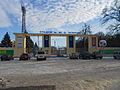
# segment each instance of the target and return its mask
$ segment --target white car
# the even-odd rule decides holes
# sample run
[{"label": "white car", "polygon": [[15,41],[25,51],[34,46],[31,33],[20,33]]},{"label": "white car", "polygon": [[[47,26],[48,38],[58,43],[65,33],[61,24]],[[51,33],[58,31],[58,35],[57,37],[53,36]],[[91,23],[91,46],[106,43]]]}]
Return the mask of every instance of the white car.
[{"label": "white car", "polygon": [[39,51],[38,52],[36,56],[38,61],[39,60],[46,60],[46,55],[45,51],[41,51],[43,50]]}]

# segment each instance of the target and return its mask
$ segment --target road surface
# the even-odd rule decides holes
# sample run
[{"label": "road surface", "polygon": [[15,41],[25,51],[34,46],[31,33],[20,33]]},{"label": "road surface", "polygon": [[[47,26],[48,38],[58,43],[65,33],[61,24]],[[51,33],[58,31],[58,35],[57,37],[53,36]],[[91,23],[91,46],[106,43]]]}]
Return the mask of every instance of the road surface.
[{"label": "road surface", "polygon": [[101,60],[76,60],[62,59],[58,58],[60,59],[47,59],[47,61],[35,61],[37,60],[21,61],[15,60],[9,61],[5,61],[1,62],[0,60],[0,77],[3,81],[5,84],[5,88],[12,87],[34,86],[47,85],[54,85],[56,86],[56,90],[120,90],[120,60],[115,60],[111,58],[105,58]]}]

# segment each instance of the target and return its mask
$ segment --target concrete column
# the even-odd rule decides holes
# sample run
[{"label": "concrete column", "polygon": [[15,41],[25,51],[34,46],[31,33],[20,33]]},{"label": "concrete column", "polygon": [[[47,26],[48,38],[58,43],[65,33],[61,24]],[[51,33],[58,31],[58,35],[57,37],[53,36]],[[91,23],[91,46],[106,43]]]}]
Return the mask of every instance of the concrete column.
[{"label": "concrete column", "polygon": [[98,42],[99,44],[98,40],[98,36],[96,36],[96,46],[97,50],[96,48],[97,52],[99,50],[98,47]]},{"label": "concrete column", "polygon": [[[98,37],[88,37],[88,51],[91,53],[97,51],[98,51]],[[95,40],[96,43],[96,46],[92,46],[93,40],[92,42],[92,38],[96,38],[96,42]]]},{"label": "concrete column", "polygon": [[27,53],[26,41],[26,36],[24,36],[23,39],[23,45],[24,43],[23,48],[24,48],[23,53]]},{"label": "concrete column", "polygon": [[90,37],[88,37],[88,50],[91,54],[92,52],[92,38]]}]

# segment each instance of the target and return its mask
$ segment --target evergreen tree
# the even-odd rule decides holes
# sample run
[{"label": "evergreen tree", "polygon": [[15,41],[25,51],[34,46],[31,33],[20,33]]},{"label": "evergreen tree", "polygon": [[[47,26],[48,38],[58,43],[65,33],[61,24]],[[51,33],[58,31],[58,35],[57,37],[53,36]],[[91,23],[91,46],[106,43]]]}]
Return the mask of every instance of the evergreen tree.
[{"label": "evergreen tree", "polygon": [[34,57],[37,53],[39,49],[39,48],[36,42],[35,43],[33,49],[33,55]]},{"label": "evergreen tree", "polygon": [[8,32],[4,35],[3,41],[2,39],[1,43],[1,47],[12,47],[12,43],[9,35]]},{"label": "evergreen tree", "polygon": [[27,52],[30,53],[34,46],[34,43],[30,37],[31,36],[27,36],[26,39],[26,44]]},{"label": "evergreen tree", "polygon": [[35,43],[34,47],[38,49],[39,49],[39,48],[36,42]]}]

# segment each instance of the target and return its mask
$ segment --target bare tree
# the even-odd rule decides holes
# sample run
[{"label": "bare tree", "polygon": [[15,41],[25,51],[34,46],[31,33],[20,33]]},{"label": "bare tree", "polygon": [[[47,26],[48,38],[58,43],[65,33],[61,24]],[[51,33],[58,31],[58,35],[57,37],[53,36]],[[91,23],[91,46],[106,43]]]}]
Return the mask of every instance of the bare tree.
[{"label": "bare tree", "polygon": [[113,4],[108,8],[109,7],[104,8],[102,13],[103,17],[102,20],[102,24],[104,24],[108,22],[109,21],[113,20],[113,23],[110,25],[109,25],[107,29],[108,29],[114,33],[116,33],[120,32],[120,0],[114,0]]},{"label": "bare tree", "polygon": [[102,32],[96,32],[98,33],[94,34],[98,36],[98,40],[101,41],[99,40],[105,39],[105,34]]},{"label": "bare tree", "polygon": [[[88,39],[89,38],[84,37],[80,38],[82,37],[78,38],[77,42],[76,46],[77,44],[77,48],[80,48],[80,45],[82,49],[85,49],[82,51],[87,51],[88,47],[88,41],[87,43]],[[89,25],[85,23],[84,24],[82,27],[82,29],[79,33],[82,35],[88,35],[92,34],[91,28],[90,25]]]},{"label": "bare tree", "polygon": [[84,35],[88,35],[92,33],[90,25],[88,25],[85,23],[84,22],[84,27],[83,25],[81,32],[80,30],[80,34]]}]

